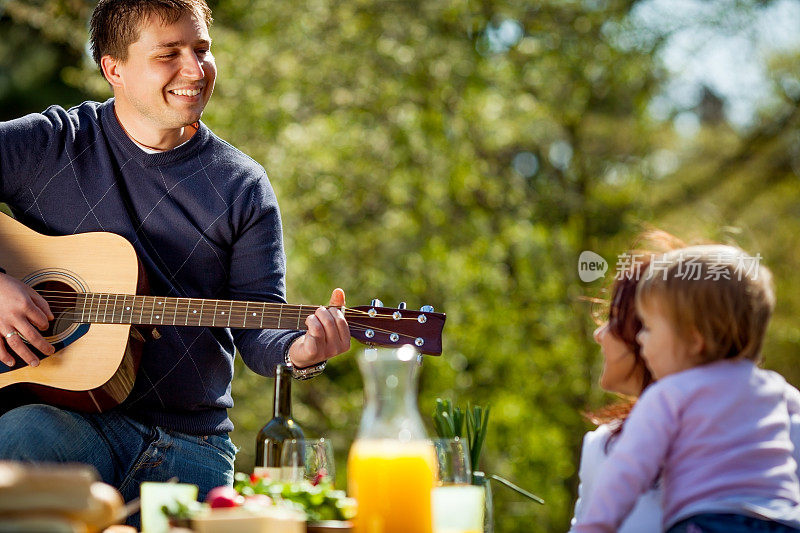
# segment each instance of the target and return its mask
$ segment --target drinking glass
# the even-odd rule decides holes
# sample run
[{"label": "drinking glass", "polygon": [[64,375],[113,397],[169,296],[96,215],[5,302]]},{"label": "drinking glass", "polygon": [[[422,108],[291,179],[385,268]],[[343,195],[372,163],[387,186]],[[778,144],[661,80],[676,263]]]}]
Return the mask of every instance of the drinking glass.
[{"label": "drinking glass", "polygon": [[457,437],[450,439],[433,439],[433,442],[437,460],[438,473],[437,478],[440,485],[445,484],[467,484],[471,483],[471,469],[467,441]]},{"label": "drinking glass", "polygon": [[315,439],[295,439],[284,441],[281,456],[282,479],[290,481],[299,481],[305,479],[316,485],[324,481],[333,485],[335,476],[335,468],[333,448],[330,440],[323,438]]},{"label": "drinking glass", "polygon": [[485,496],[483,487],[471,485],[472,474],[466,439],[433,439],[438,469],[438,481],[432,492],[432,508],[434,533],[479,533],[483,531]]}]

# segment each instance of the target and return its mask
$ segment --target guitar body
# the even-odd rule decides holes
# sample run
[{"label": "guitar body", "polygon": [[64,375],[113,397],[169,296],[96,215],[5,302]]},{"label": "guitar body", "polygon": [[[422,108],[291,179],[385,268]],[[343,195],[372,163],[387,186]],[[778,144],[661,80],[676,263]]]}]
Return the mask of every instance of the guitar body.
[{"label": "guitar body", "polygon": [[[32,350],[41,358],[40,366],[33,368],[18,359],[16,365],[10,368],[0,362],[0,388],[13,386],[5,395],[10,398],[22,397],[29,393],[46,403],[92,412],[102,412],[122,402],[133,387],[142,343],[129,343],[131,326],[127,324],[79,324],[59,318],[63,311],[57,314],[49,330],[44,333],[45,339],[56,347],[56,353],[49,357]],[[45,236],[29,229],[10,217],[0,215],[0,264],[7,273],[37,290],[63,291],[65,295],[92,292],[136,294],[139,275],[138,261],[132,245],[123,237],[109,233],[90,233],[57,237]]]}]

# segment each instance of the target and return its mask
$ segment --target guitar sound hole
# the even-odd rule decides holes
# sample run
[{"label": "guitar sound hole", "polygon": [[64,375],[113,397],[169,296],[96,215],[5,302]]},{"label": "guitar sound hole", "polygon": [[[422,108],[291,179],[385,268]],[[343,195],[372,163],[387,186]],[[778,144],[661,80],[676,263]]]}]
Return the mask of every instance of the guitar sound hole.
[{"label": "guitar sound hole", "polygon": [[48,303],[55,319],[51,321],[47,330],[43,332],[43,336],[48,339],[53,338],[57,338],[63,335],[77,322],[75,313],[75,309],[78,293],[69,284],[54,280],[47,280],[32,286]]}]

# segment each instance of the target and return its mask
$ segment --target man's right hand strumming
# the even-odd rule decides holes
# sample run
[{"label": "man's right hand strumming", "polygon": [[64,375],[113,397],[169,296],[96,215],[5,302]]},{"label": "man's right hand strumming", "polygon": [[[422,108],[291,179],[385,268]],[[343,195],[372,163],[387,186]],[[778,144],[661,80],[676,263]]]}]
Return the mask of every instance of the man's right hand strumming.
[{"label": "man's right hand strumming", "polygon": [[0,273],[0,333],[4,337],[0,341],[0,361],[8,366],[14,366],[13,352],[31,366],[37,366],[40,362],[27,345],[25,340],[42,353],[49,355],[55,353],[55,348],[47,342],[37,329],[44,331],[48,328],[49,323],[54,317],[47,302],[34,290],[11,276]]}]

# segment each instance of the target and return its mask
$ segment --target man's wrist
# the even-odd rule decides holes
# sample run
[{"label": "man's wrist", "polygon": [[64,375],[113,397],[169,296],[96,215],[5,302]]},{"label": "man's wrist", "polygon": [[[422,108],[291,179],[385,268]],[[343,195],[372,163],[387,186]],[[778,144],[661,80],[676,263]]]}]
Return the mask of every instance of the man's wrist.
[{"label": "man's wrist", "polygon": [[290,358],[290,350],[294,342],[292,342],[287,348],[284,353],[284,362],[290,369],[292,373],[292,377],[299,380],[303,380],[312,378],[323,372],[326,366],[326,361],[319,362],[305,367],[297,367]]}]

